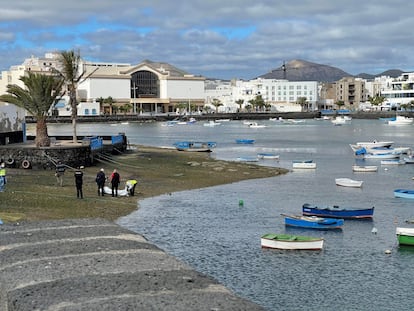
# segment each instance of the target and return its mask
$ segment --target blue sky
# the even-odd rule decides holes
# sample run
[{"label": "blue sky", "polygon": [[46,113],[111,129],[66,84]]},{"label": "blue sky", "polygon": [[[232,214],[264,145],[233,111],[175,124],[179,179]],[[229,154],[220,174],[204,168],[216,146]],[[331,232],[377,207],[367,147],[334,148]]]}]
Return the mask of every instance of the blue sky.
[{"label": "blue sky", "polygon": [[116,0],[73,0],[67,3],[54,0],[25,1],[21,0],[10,1],[0,0],[1,9],[0,20],[0,71],[7,70],[12,66],[20,64],[32,55],[42,57],[45,53],[62,50],[79,49],[83,58],[87,60],[136,64],[146,59],[169,63],[190,73],[211,78],[229,79],[234,78],[251,79],[268,72],[291,60],[298,59],[337,67],[351,74],[366,73],[376,74],[389,69],[414,70],[413,52],[414,38],[412,32],[414,28],[414,1],[351,0],[345,1],[296,0],[292,1],[268,0],[247,1],[243,0],[174,1],[166,0]]}]

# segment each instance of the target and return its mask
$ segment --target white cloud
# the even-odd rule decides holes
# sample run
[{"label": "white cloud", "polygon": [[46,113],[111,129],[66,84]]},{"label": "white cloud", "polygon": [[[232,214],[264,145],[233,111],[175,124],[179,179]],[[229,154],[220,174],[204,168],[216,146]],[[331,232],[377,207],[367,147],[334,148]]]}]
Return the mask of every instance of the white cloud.
[{"label": "white cloud", "polygon": [[285,61],[297,58],[338,67],[352,74],[363,72],[377,73],[390,68],[413,70],[412,55],[414,20],[411,16],[414,6],[414,2],[398,0],[393,1],[351,0],[344,2],[313,0],[298,0],[294,1],[268,0],[249,1],[245,0],[210,1],[128,0],[119,1],[109,0],[75,0],[68,2],[51,0],[29,1],[11,1],[0,0],[0,4],[3,8],[0,17],[0,70],[7,70],[10,66],[19,64],[32,54],[40,56],[54,48],[59,49],[80,48],[82,56],[86,59],[101,61],[138,63],[145,59],[168,62],[191,73],[224,78],[252,78],[279,66]]}]

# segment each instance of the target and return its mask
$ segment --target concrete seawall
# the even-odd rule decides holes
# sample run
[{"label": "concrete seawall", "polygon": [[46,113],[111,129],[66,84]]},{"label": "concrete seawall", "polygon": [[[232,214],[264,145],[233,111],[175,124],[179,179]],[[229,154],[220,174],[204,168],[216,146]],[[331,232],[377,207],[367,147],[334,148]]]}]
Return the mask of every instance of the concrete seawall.
[{"label": "concrete seawall", "polygon": [[215,280],[195,271],[191,268],[150,243],[142,236],[121,227],[109,221],[98,219],[84,219],[78,220],[47,221],[0,225],[0,311],[25,310],[157,310],[264,310],[260,306],[237,296]]}]

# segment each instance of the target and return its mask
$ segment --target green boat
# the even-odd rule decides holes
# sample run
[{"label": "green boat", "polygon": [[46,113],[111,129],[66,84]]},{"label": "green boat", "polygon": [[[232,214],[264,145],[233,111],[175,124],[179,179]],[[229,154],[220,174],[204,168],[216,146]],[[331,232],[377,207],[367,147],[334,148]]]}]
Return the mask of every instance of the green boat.
[{"label": "green boat", "polygon": [[396,233],[399,245],[405,245],[414,246],[414,228],[407,228],[397,227],[396,229]]}]

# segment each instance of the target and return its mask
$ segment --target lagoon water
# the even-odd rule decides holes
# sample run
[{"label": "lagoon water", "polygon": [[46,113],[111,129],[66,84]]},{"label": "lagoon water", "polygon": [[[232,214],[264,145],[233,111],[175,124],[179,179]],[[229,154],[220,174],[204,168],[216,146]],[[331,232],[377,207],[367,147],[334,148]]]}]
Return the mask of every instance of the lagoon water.
[{"label": "lagoon water", "polygon": [[[414,249],[398,247],[395,232],[396,226],[408,226],[404,221],[414,218],[414,201],[393,197],[393,190],[397,188],[414,189],[414,164],[382,166],[379,160],[360,160],[355,158],[349,145],[358,141],[392,140],[395,146],[408,146],[414,149],[414,126],[390,126],[379,120],[352,120],[351,124],[336,127],[330,121],[310,120],[295,124],[284,124],[266,120],[267,128],[251,129],[240,121],[223,122],[219,127],[205,127],[201,122],[191,125],[163,126],[159,123],[137,123],[105,125],[101,124],[78,124],[79,135],[126,133],[130,143],[157,146],[170,146],[178,140],[203,140],[216,141],[218,146],[210,156],[230,161],[245,156],[253,156],[260,152],[273,152],[280,155],[280,161],[262,160],[256,164],[291,168],[291,160],[312,159],[317,163],[317,169],[293,171],[278,177],[247,181],[196,190],[173,193],[140,201],[140,210],[118,220],[119,224],[146,236],[151,242],[200,271],[216,279],[237,294],[261,305],[267,310],[412,310],[414,299],[411,291],[414,281]],[[285,228],[282,213],[300,214],[304,202],[362,207],[375,206],[374,220],[346,220],[342,231],[317,231],[302,229]],[[325,242],[324,251],[286,251],[261,249],[260,236],[267,232],[290,233],[323,237]],[[365,181],[362,188],[346,188],[335,186],[334,178],[347,177]],[[353,173],[351,167],[354,163],[365,165],[378,165],[379,169],[377,173]],[[50,124],[49,135],[71,134],[69,125]],[[256,139],[254,145],[239,145],[234,142],[238,138]],[[391,254],[385,254],[385,250],[391,250]],[[377,234],[371,232],[375,226]]]}]

